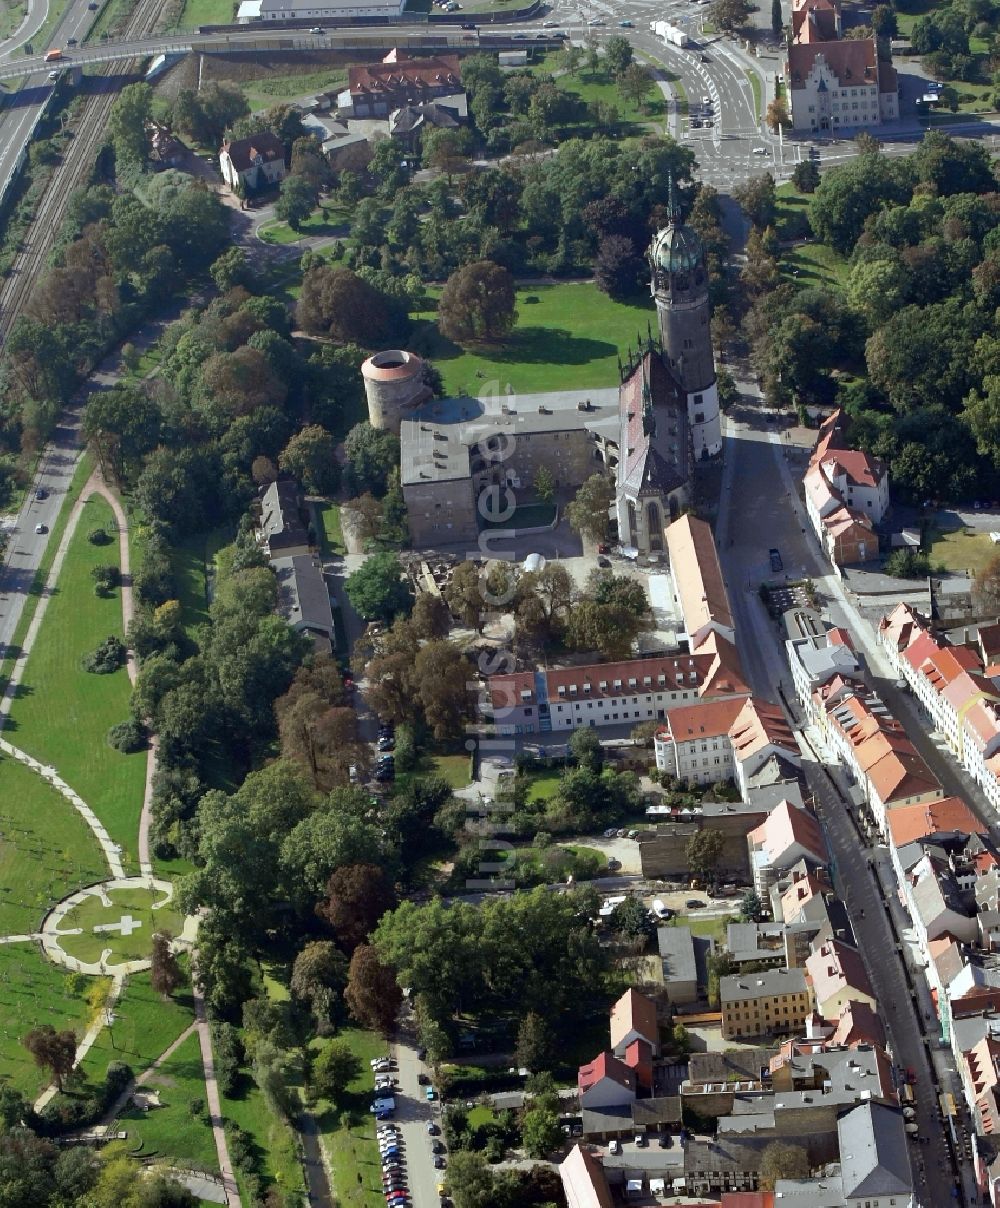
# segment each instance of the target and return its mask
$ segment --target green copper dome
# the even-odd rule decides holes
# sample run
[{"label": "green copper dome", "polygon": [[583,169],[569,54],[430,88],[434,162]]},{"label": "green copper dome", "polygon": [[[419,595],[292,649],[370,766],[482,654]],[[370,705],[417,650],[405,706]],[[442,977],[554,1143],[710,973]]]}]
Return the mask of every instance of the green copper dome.
[{"label": "green copper dome", "polygon": [[651,246],[650,257],[654,268],[671,273],[694,271],[703,261],[704,254],[702,242],[699,235],[690,227],[677,221],[671,220],[667,227],[657,233]]}]

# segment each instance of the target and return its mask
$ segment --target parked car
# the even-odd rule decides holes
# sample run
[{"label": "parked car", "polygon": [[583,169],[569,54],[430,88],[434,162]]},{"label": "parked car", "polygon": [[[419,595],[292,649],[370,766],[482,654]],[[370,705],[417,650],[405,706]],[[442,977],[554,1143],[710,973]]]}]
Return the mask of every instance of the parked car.
[{"label": "parked car", "polygon": [[445,1169],[447,1165],[445,1158],[441,1156],[436,1156],[434,1159],[434,1167],[437,1169]]},{"label": "parked car", "polygon": [[442,1154],[446,1152],[446,1148],[443,1142],[436,1140],[432,1142],[432,1153],[437,1154]]},{"label": "parked car", "polygon": [[771,569],[773,573],[780,573],[783,569],[783,563],[780,552],[776,547],[769,549],[769,557]]},{"label": "parked car", "polygon": [[617,1138],[613,1138],[609,1144],[609,1152],[614,1155],[617,1155],[621,1153],[621,1143]]},{"label": "parked car", "polygon": [[324,31],[323,31],[322,27],[316,26],[310,29],[310,33],[313,35],[322,35]]},{"label": "parked car", "polygon": [[635,1146],[641,1148],[646,1147],[647,1143],[646,1135],[642,1134],[635,1134],[634,1140]]},{"label": "parked car", "polygon": [[440,1133],[440,1127],[432,1121],[428,1121],[426,1127],[427,1133],[432,1136],[438,1136]]},{"label": "parked car", "polygon": [[612,564],[610,560],[606,556],[600,555],[597,558],[597,565],[602,568],[610,568]]},{"label": "parked car", "polygon": [[655,917],[661,920],[668,920],[673,917],[674,911],[665,905],[663,901],[659,899],[655,899],[652,903],[651,910]]},{"label": "parked car", "polygon": [[42,501],[48,498],[48,492],[44,487],[39,487],[35,493],[35,500]]},{"label": "parked car", "polygon": [[425,1097],[427,1101],[434,1101],[437,1097],[435,1089],[431,1086],[427,1086],[425,1093]]},{"label": "parked car", "polygon": [[430,1085],[430,1079],[429,1075],[422,1071],[418,1076],[418,1082],[422,1085]]},{"label": "parked car", "polygon": [[393,736],[383,736],[377,740],[377,749],[380,751],[392,751],[395,745]]},{"label": "parked car", "polygon": [[670,1135],[665,1133],[659,1135],[658,1140],[659,1147],[662,1149],[667,1149],[672,1147],[672,1139]]},{"label": "parked car", "polygon": [[698,899],[690,899],[686,901],[685,905],[688,910],[702,909],[707,904]]}]

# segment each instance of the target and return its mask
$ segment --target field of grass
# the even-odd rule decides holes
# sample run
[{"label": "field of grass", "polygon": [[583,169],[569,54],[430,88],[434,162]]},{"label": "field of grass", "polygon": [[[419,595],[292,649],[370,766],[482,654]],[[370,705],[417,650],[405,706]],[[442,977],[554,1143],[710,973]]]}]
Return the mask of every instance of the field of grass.
[{"label": "field of grass", "polygon": [[508,382],[517,393],[611,387],[618,383],[617,357],[656,316],[648,300],[620,303],[609,298],[590,283],[527,286],[518,290],[518,322],[504,343],[464,350],[438,334],[431,312],[422,316],[426,321],[421,333],[427,354],[442,372],[446,394],[479,396],[490,382],[499,382],[500,393],[505,393]]},{"label": "field of grass", "polygon": [[[573,73],[559,76],[555,82],[563,90],[574,93],[587,105],[602,102],[615,108],[619,115],[619,133],[640,134],[655,129],[661,122],[667,106],[658,88],[650,90],[648,104],[643,108],[622,97],[615,83],[602,71],[593,76],[585,69]],[[582,124],[590,125],[592,119],[588,116]]]},{"label": "field of grass", "polygon": [[128,18],[136,6],[136,0],[108,0],[106,1],[84,42],[91,43],[98,41],[102,35],[112,36],[121,32]]},{"label": "field of grass", "polygon": [[318,524],[318,538],[322,555],[326,558],[345,553],[346,549],[344,542],[341,525],[339,505],[331,502],[324,502],[313,505]]},{"label": "field of grass", "polygon": [[37,1068],[20,1040],[35,1025],[50,1024],[57,1029],[72,1028],[81,1038],[92,1016],[92,1010],[84,995],[100,982],[109,985],[108,979],[83,979],[81,990],[72,977],[49,962],[33,944],[21,944],[0,947],[0,1075],[5,1083],[32,1098],[49,1083],[48,1076]]},{"label": "field of grass", "polygon": [[50,0],[45,21],[33,37],[30,44],[36,54],[49,47],[55,30],[62,19],[68,4],[68,0]]},{"label": "field of grass", "polygon": [[527,798],[528,802],[547,800],[556,795],[561,784],[561,774],[555,771],[537,774],[530,777],[531,782],[528,791]]},{"label": "field of grass", "polygon": [[7,39],[17,30],[27,11],[26,0],[1,0],[0,5],[0,39]]},{"label": "field of grass", "polygon": [[186,29],[209,24],[228,24],[234,20],[237,4],[232,0],[186,0],[176,28]]},{"label": "field of grass", "polygon": [[[65,928],[80,929],[82,934],[62,937],[61,944],[66,952],[84,962],[96,962],[107,947],[113,950],[112,963],[148,958],[151,951],[153,935],[159,930],[165,930],[176,936],[182,928],[183,920],[179,912],[170,904],[155,909],[155,904],[162,899],[162,893],[143,889],[109,890],[107,895],[112,906],[106,907],[99,896],[89,896],[66,915]],[[128,937],[118,932],[96,931],[95,927],[117,922],[127,914],[138,925]]]},{"label": "field of grass", "polygon": [[125,1061],[137,1076],[148,1068],[183,1032],[193,1021],[193,1001],[187,989],[179,990],[173,998],[165,999],[151,988],[149,973],[129,977],[122,993],[114,1008],[112,1028],[103,1028],[81,1064],[82,1071],[89,1081],[97,1083],[103,1081],[109,1062]]},{"label": "field of grass", "polygon": [[790,181],[778,186],[776,190],[776,209],[775,232],[780,240],[787,240],[811,237],[811,230],[808,219],[809,196],[798,192]]},{"label": "field of grass", "polygon": [[197,1033],[193,1033],[149,1080],[147,1086],[158,1093],[162,1105],[146,1113],[131,1107],[119,1116],[119,1127],[128,1133],[129,1143],[142,1145],[142,1157],[159,1156],[176,1165],[217,1173],[217,1157],[211,1129],[188,1109],[190,1103],[205,1096],[203,1069]]},{"label": "field of grass", "polygon": [[782,258],[782,266],[784,274],[793,278],[803,286],[825,286],[840,287],[844,285],[849,265],[847,260],[837,252],[822,243],[808,243],[786,251]]},{"label": "field of grass", "polygon": [[[334,1198],[338,1203],[357,1208],[384,1208],[385,1201],[380,1182],[374,1118],[368,1111],[371,1086],[370,1058],[386,1053],[386,1041],[377,1033],[351,1028],[339,1032],[336,1039],[346,1041],[359,1059],[361,1073],[348,1086],[342,1102],[337,1108],[321,1100],[317,1106],[316,1115],[322,1135],[322,1142],[332,1169]],[[317,1054],[323,1049],[325,1041],[314,1045]]]},{"label": "field of grass", "polygon": [[192,637],[198,626],[209,622],[210,584],[213,576],[216,556],[233,538],[233,529],[228,526],[222,526],[205,533],[200,533],[171,545],[171,559],[182,610],[184,628]]},{"label": "field of grass", "polygon": [[932,566],[958,572],[970,571],[975,573],[981,570],[997,552],[987,533],[971,529],[958,528],[950,530],[933,529],[929,534],[926,546]]},{"label": "field of grass", "polygon": [[93,833],[78,812],[47,782],[13,758],[0,758],[0,934],[22,934],[36,932],[47,910],[68,893],[108,877],[109,869]]},{"label": "field of grass", "polygon": [[[234,1097],[222,1097],[223,1116],[253,1136],[261,1152],[260,1169],[265,1179],[275,1183],[291,1197],[304,1196],[305,1189],[294,1134],[289,1125],[275,1116],[268,1107],[261,1092],[247,1075],[241,1077],[240,1095]],[[237,1180],[241,1185],[245,1203],[249,1201],[238,1172]],[[299,1199],[290,1199],[291,1203],[299,1203]]]},{"label": "field of grass", "polygon": [[129,716],[130,685],[124,666],[111,675],[94,675],[83,670],[80,659],[110,635],[122,636],[121,599],[117,589],[105,598],[95,596],[91,569],[117,559],[117,546],[94,546],[86,536],[93,527],[114,528],[114,514],[105,500],[95,496],[86,503],[63,565],[58,586],[49,604],[38,640],[28,660],[21,688],[12,708],[13,741],[30,753],[56,766],[64,780],[94,809],[114,840],[122,845],[125,866],[135,861],[138,819],[144,793],[146,752],[125,755],[111,748],[105,740],[109,728]]},{"label": "field of grass", "polygon": [[[287,102],[343,87],[346,82],[346,72],[326,69],[308,72],[294,73],[286,75],[269,75],[265,78],[241,80],[240,84],[252,111],[266,109],[278,104]],[[192,3],[221,4],[226,0],[188,0],[189,7]]]},{"label": "field of grass", "polygon": [[694,935],[702,937],[712,938],[720,942],[725,941],[728,923],[736,921],[736,916],[706,917],[701,917],[696,914],[691,914],[678,918],[679,924],[688,927]]}]

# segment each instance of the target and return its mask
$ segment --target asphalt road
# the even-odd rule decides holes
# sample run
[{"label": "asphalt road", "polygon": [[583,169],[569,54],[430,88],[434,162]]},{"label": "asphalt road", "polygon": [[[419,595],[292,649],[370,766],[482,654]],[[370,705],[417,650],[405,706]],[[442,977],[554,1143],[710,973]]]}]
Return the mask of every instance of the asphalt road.
[{"label": "asphalt road", "polygon": [[418,1082],[419,1074],[430,1072],[418,1058],[416,1046],[409,1036],[401,1036],[392,1046],[392,1052],[398,1067],[399,1090],[396,1096],[396,1111],[394,1123],[398,1124],[403,1138],[408,1181],[414,1208],[438,1208],[440,1201],[437,1191],[437,1184],[445,1180],[447,1172],[436,1170],[433,1164],[432,1140],[427,1131],[427,1122],[432,1119],[441,1124],[440,1098],[431,1103],[426,1100],[425,1088]]}]

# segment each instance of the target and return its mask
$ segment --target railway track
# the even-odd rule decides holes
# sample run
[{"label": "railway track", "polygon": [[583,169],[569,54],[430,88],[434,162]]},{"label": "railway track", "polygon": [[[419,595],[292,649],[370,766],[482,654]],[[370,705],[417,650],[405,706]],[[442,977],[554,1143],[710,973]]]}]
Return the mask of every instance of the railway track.
[{"label": "railway track", "polygon": [[[61,163],[50,178],[24,243],[14,261],[9,275],[0,287],[0,344],[5,340],[14,322],[24,307],[35,283],[46,267],[49,254],[62,225],[69,199],[74,191],[87,181],[97,155],[118,89],[113,78],[131,74],[139,60],[106,64],[93,79],[104,82],[98,91],[86,101],[72,127],[74,133]],[[162,0],[140,0],[128,21],[123,37],[138,37],[151,32],[162,7]]]}]

